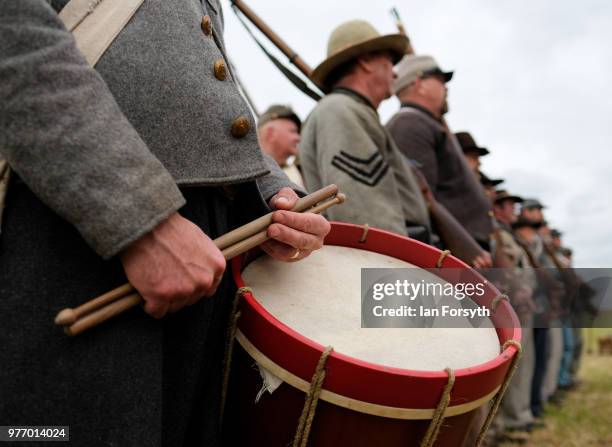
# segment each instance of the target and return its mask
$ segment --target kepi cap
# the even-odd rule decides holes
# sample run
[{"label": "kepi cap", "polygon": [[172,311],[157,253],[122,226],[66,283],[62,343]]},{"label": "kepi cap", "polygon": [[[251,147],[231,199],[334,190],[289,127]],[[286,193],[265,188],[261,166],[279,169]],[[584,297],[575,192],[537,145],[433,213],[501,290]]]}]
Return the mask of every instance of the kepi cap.
[{"label": "kepi cap", "polygon": [[529,199],[524,199],[522,203],[521,209],[526,209],[537,208],[542,209],[546,207],[539,201],[539,200],[531,198],[527,198]]},{"label": "kepi cap", "polygon": [[258,120],[257,126],[259,128],[268,122],[278,119],[287,119],[291,120],[296,123],[299,131],[301,128],[301,121],[297,115],[290,107],[283,105],[276,104],[270,106],[266,111],[261,114]]},{"label": "kepi cap", "polygon": [[393,89],[395,95],[404,88],[411,84],[418,78],[433,75],[439,75],[443,76],[445,82],[449,82],[453,76],[453,72],[444,72],[439,66],[432,56],[424,55],[405,55],[395,68],[397,77],[394,82]]}]

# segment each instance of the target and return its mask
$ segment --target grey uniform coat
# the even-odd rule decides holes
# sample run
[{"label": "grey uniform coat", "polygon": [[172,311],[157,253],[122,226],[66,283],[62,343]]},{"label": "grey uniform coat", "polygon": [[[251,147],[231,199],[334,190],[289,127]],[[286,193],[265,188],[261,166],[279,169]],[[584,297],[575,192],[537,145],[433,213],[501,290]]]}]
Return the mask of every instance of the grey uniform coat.
[{"label": "grey uniform coat", "polygon": [[347,202],[342,206],[328,210],[328,217],[332,220],[369,225],[401,234],[407,235],[407,225],[421,225],[430,228],[428,212],[421,192],[410,168],[381,123],[377,112],[367,100],[360,95],[347,89],[338,89],[322,99],[308,117],[302,129],[300,149],[300,158],[306,186],[311,191],[329,183],[336,183],[347,196]]},{"label": "grey uniform coat", "polygon": [[491,207],[490,201],[485,195],[483,189],[467,165],[457,142],[431,114],[420,106],[406,103],[390,120],[386,126],[400,150],[406,157],[418,161],[433,193],[437,200],[444,205],[475,239],[481,243],[488,243],[492,228],[489,212]]},{"label": "grey uniform coat", "polygon": [[[42,200],[76,227],[92,247],[104,257],[110,257],[179,208],[185,202],[176,186],[218,185],[243,182],[264,176],[275,164],[265,162],[258,146],[254,121],[228,70],[224,79],[219,79],[214,69],[215,61],[226,61],[223,44],[221,10],[216,0],[147,0],[102,57],[94,70],[89,68],[53,9],[44,0],[26,0],[18,2],[2,2],[0,93],[1,121],[0,150],[14,170]],[[237,117],[247,120],[251,129],[242,137],[232,137],[232,127]],[[263,195],[270,196],[281,185],[270,177],[259,180]],[[204,15],[211,18],[211,33],[207,35],[202,24]],[[54,0],[53,5],[58,12],[68,0]]]},{"label": "grey uniform coat", "polygon": [[[0,2],[0,152],[15,170],[8,191],[0,249],[0,419],[4,425],[69,425],[73,445],[138,446],[169,445],[219,445],[219,390],[225,329],[234,287],[227,274],[216,295],[157,322],[137,308],[73,339],[52,324],[54,316],[61,308],[76,306],[127,281],[115,254],[177,210],[202,228],[212,238],[266,211],[265,201],[283,186],[291,186],[287,178],[261,155],[257,142],[253,118],[238,92],[231,73],[218,71],[220,65],[228,66],[223,45],[221,7],[215,0],[146,0],[93,70],[88,66],[56,14],[67,1],[23,0]],[[233,194],[219,187],[232,184]]]},{"label": "grey uniform coat", "polygon": [[[515,298],[513,294],[516,290],[510,287],[509,294],[511,303],[516,311],[522,326],[521,340],[522,350],[521,360],[503,399],[498,424],[507,429],[523,427],[533,422],[533,415],[531,411],[530,402],[535,350],[533,340],[533,312],[523,304],[519,309],[515,305]],[[505,273],[511,281],[515,282],[518,286],[535,291],[537,287],[536,275],[523,248],[517,242],[510,227],[499,221],[501,246],[495,246],[495,250],[502,250],[508,258],[512,265]]]}]

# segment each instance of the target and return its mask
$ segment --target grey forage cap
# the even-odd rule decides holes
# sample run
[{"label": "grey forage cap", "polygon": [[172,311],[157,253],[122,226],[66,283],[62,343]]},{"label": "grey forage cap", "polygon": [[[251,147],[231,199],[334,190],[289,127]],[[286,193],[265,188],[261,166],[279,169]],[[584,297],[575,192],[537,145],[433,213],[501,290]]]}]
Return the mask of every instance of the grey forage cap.
[{"label": "grey forage cap", "polygon": [[447,72],[443,72],[433,57],[428,55],[408,55],[403,57],[401,61],[396,65],[395,69],[397,77],[394,82],[393,88],[395,95],[404,88],[414,82],[417,78],[430,75],[440,75],[444,77],[445,82],[451,81],[453,75],[453,71]]}]

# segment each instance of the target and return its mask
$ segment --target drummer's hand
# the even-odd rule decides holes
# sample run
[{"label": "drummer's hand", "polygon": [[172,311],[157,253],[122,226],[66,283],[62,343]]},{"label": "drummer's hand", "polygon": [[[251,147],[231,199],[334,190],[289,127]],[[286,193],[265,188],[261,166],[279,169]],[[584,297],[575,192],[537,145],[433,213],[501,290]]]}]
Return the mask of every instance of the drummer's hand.
[{"label": "drummer's hand", "polygon": [[493,264],[492,258],[490,253],[486,251],[482,251],[479,255],[474,258],[472,262],[472,266],[477,269],[488,268],[492,268]]},{"label": "drummer's hand", "polygon": [[161,318],[168,312],[175,312],[185,306],[193,304],[204,296],[213,296],[222,278],[226,263],[223,255],[211,240],[194,224],[176,212],[150,232],[144,235],[121,252],[120,258],[129,281],[145,300],[145,312],[156,318]]},{"label": "drummer's hand", "polygon": [[298,213],[284,210],[290,210],[298,199],[297,195],[291,188],[283,188],[271,199],[269,205],[271,209],[281,210],[274,213],[272,218],[273,222],[268,228],[268,235],[271,239],[262,244],[261,248],[273,258],[284,261],[296,261],[307,257],[311,252],[320,248],[323,244],[324,238],[329,232],[331,227],[328,221],[321,215],[310,213]]}]

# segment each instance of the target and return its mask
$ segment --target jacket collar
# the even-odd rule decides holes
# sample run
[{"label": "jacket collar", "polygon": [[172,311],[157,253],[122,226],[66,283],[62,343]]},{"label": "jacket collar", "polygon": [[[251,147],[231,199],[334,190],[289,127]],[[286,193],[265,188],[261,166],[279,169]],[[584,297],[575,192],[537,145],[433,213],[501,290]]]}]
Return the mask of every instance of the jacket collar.
[{"label": "jacket collar", "polygon": [[435,120],[439,122],[442,120],[438,118],[433,114],[433,113],[424,107],[416,103],[412,102],[405,102],[401,103],[401,108],[408,107],[413,108],[423,112]]},{"label": "jacket collar", "polygon": [[346,87],[334,87],[331,93],[338,93],[347,95],[352,97],[358,101],[370,107],[377,113],[376,109],[369,99],[365,97],[365,96],[354,90]]}]

